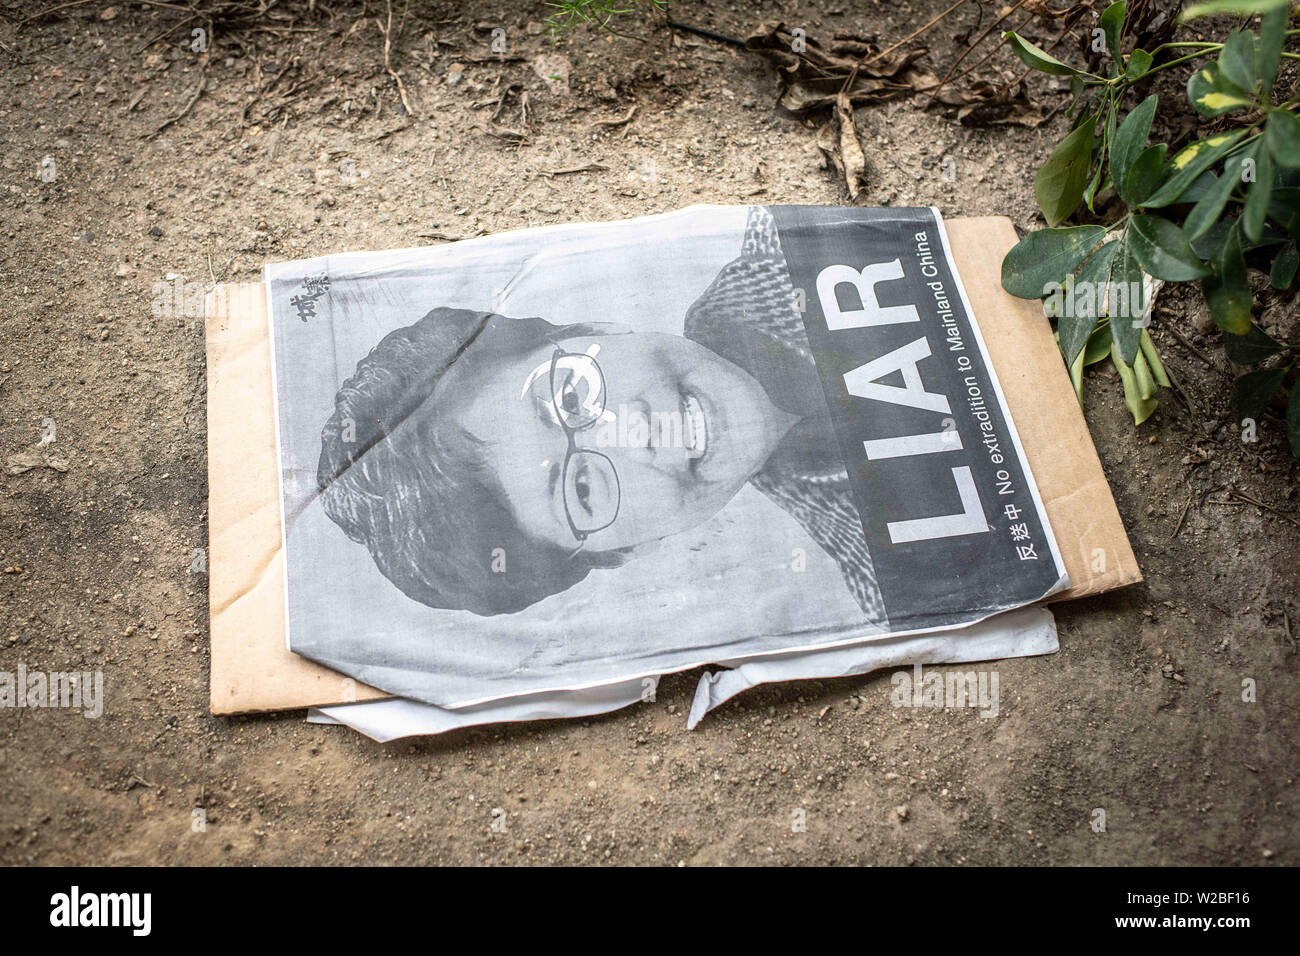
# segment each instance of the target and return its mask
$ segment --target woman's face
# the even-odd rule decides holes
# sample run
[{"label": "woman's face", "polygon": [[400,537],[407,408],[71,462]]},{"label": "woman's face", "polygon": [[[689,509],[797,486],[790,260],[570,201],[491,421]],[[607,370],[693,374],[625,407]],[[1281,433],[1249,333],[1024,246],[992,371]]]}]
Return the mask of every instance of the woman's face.
[{"label": "woman's face", "polygon": [[[485,444],[484,455],[523,531],[563,549],[579,545],[571,520],[586,536],[584,550],[602,551],[632,547],[694,527],[720,510],[764,463],[796,419],[773,405],[759,383],[742,369],[689,339],[661,333],[625,333],[566,339],[557,345],[566,355],[556,360],[557,346],[548,343],[525,356],[499,360],[468,381],[457,381],[455,365],[439,384],[434,401],[453,394],[458,424]],[[582,426],[571,433],[579,453],[569,456],[570,441],[562,422]]]}]

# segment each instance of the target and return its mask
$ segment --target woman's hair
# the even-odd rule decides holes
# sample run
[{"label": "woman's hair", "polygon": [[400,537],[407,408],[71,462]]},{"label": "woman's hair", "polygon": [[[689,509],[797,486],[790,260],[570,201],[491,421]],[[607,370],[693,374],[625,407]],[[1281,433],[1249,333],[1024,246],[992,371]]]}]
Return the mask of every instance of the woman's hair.
[{"label": "woman's hair", "polygon": [[515,520],[482,453],[483,442],[463,429],[447,412],[456,405],[428,401],[444,374],[456,363],[468,383],[485,363],[527,354],[545,343],[601,332],[587,325],[556,326],[539,318],[512,319],[488,313],[438,307],[414,324],[391,332],[363,359],[335,396],[335,411],[323,428],[317,480],[326,514],[353,540],[366,546],[380,571],[410,598],[432,607],[467,610],[482,615],[516,612],[580,582],[593,567],[619,566],[627,557],[626,552],[572,553],[526,535]]}]

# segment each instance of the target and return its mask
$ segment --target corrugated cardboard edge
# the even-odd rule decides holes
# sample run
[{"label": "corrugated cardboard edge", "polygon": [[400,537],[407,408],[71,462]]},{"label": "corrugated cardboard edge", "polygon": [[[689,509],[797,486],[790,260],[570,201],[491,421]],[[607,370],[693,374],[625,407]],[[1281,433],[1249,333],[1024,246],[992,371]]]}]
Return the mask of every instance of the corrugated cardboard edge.
[{"label": "corrugated cardboard edge", "polygon": [[[284,636],[285,609],[271,358],[265,288],[261,283],[221,284],[206,299],[209,491],[209,586],[211,651],[210,708],[215,715],[286,710],[382,698],[388,695],[288,651]],[[1093,595],[1142,580],[1140,572],[1048,323],[1037,303],[1011,297],[1000,286],[1002,256],[1018,241],[1013,224],[1003,216],[945,220],[952,255],[976,315],[1073,584],[1051,600]]]},{"label": "corrugated cardboard edge", "polygon": [[946,220],[952,255],[976,316],[1073,585],[1050,599],[1054,601],[1093,595],[1141,581],[1141,574],[1047,318],[1038,302],[1016,298],[1001,288],[1001,261],[1018,240],[1012,221],[1004,216]]},{"label": "corrugated cardboard edge", "polygon": [[260,283],[218,285],[206,298],[209,519],[209,595],[211,643],[210,708],[217,715],[302,708],[313,705],[382,698],[388,695],[290,652],[285,645],[284,577],[269,334],[264,286]]}]

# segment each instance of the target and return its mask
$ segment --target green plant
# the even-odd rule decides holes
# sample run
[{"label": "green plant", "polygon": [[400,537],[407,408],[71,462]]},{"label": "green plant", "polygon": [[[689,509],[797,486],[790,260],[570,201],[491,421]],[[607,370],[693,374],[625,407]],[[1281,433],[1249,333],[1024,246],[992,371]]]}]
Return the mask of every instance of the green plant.
[{"label": "green plant", "polygon": [[555,35],[581,24],[594,24],[619,36],[628,36],[610,26],[614,18],[630,13],[638,2],[645,2],[654,11],[666,13],[668,5],[667,0],[552,0],[548,0],[547,6],[555,8],[557,12],[548,17],[547,23]]},{"label": "green plant", "polygon": [[[1030,233],[1009,252],[1002,265],[1002,284],[1009,293],[1025,298],[1044,298],[1046,312],[1056,319],[1058,341],[1081,401],[1083,367],[1110,356],[1121,378],[1127,405],[1138,425],[1155,410],[1157,387],[1170,385],[1147,328],[1150,316],[1149,276],[1169,282],[1199,281],[1229,358],[1238,364],[1263,365],[1236,378],[1230,402],[1236,422],[1257,421],[1296,365],[1300,346],[1277,342],[1253,322],[1248,266],[1264,269],[1276,290],[1291,288],[1300,264],[1300,115],[1300,93],[1283,99],[1274,89],[1281,61],[1298,55],[1283,51],[1291,15],[1291,0],[1213,0],[1186,10],[1183,20],[1214,14],[1263,14],[1260,31],[1238,30],[1219,42],[1172,42],[1122,55],[1127,5],[1113,2],[1100,17],[1097,44],[1109,54],[1109,75],[1101,76],[1071,66],[1012,32],[1003,34],[1018,57],[1033,69],[1070,79],[1074,96],[1071,130],[1054,149],[1035,177],[1035,196],[1049,227]],[[1125,112],[1124,100],[1132,89],[1158,72],[1207,58],[1186,81],[1190,107],[1211,121],[1213,132],[1170,155],[1166,144],[1147,145],[1159,101],[1153,93]],[[1116,199],[1104,224],[1060,226],[1084,204],[1095,219],[1098,199],[1113,189]],[[1300,387],[1292,387],[1286,418],[1291,451],[1300,458]]]}]

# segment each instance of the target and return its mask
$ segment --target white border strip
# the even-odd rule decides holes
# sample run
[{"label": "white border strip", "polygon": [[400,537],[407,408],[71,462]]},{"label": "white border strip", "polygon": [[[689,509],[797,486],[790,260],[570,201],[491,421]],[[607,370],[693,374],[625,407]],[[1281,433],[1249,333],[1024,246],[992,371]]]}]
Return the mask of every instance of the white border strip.
[{"label": "white border strip", "polygon": [[276,484],[278,495],[277,509],[279,516],[285,614],[284,613],[285,649],[293,652],[289,633],[291,618],[289,607],[289,559],[286,516],[284,508],[285,496],[284,492],[281,444],[278,375],[276,356],[276,329],[272,295],[273,284],[270,274],[272,266],[267,264],[263,271],[264,294],[266,299],[268,343],[271,367],[272,402],[274,420]]}]

